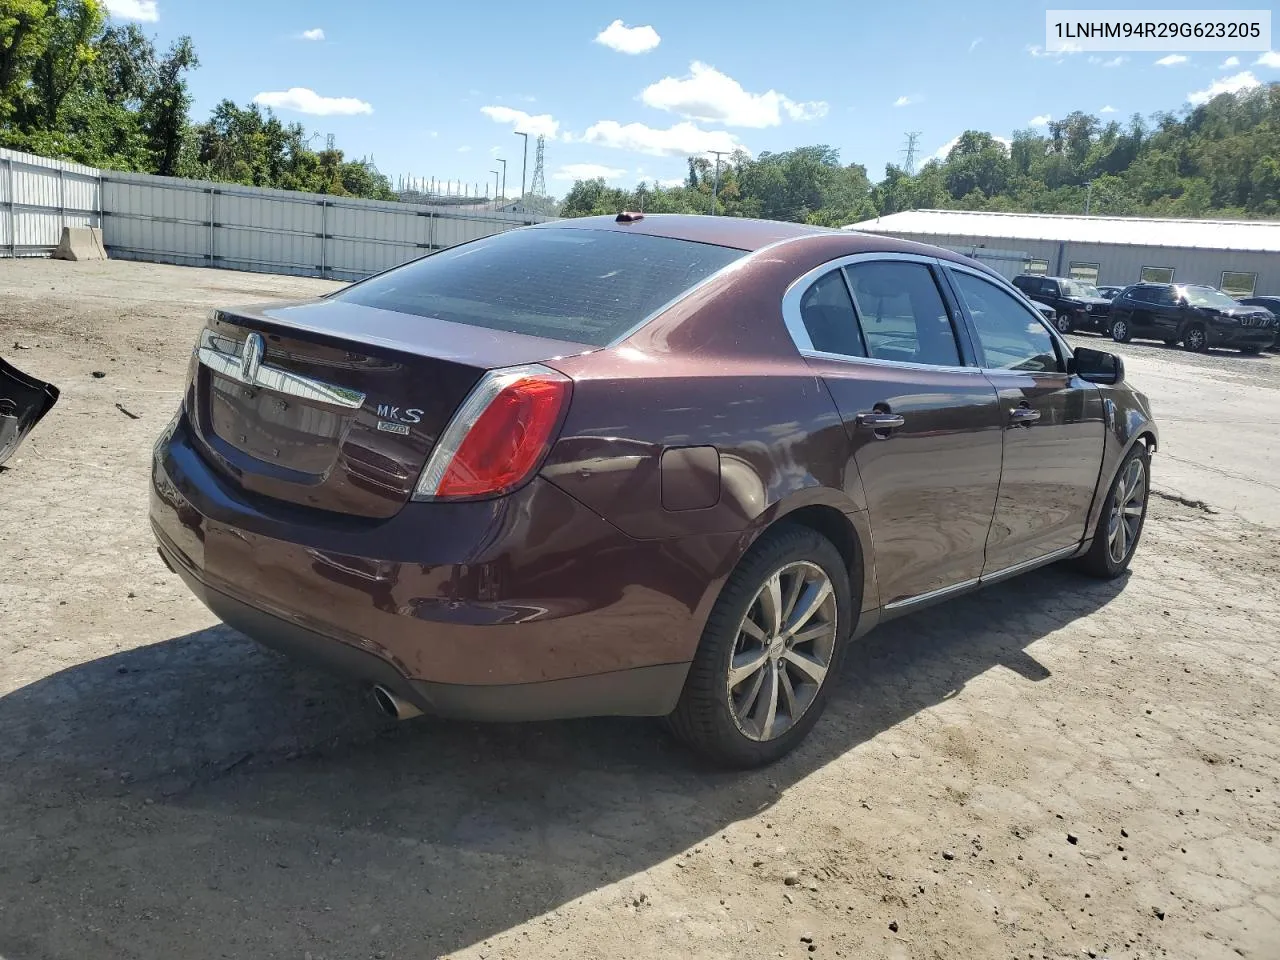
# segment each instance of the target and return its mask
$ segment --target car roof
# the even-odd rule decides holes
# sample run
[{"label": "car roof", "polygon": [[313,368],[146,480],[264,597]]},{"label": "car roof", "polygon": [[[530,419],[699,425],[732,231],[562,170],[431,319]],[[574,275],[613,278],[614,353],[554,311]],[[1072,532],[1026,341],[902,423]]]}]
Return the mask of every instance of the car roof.
[{"label": "car roof", "polygon": [[[558,229],[585,229],[632,233],[711,244],[738,249],[751,253],[781,241],[807,241],[798,245],[815,253],[810,247],[819,247],[824,260],[864,253],[898,253],[930,257],[966,265],[1006,285],[1010,282],[987,265],[951,250],[915,241],[856,231],[769,220],[719,216],[671,214],[646,215],[642,219],[619,222],[616,216],[596,216],[548,221],[524,228],[535,230]],[[792,260],[802,260],[806,255],[796,248]]]},{"label": "car roof", "polygon": [[[720,216],[669,214],[647,214],[628,222],[619,222],[615,216],[597,216],[556,220],[537,225],[536,229],[591,229],[642,234],[712,244],[750,251],[755,251],[776,241],[821,234],[839,235],[846,232],[835,229],[780,221]],[[870,240],[870,235],[852,234]]]}]

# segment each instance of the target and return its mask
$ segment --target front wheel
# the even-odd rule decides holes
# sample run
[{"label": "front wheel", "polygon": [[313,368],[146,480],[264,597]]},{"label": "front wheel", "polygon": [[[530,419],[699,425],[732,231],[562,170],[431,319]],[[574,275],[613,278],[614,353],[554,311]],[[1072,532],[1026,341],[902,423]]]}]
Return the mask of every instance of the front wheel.
[{"label": "front wheel", "polygon": [[1208,350],[1207,334],[1202,324],[1194,324],[1186,329],[1183,339],[1183,348],[1189,352],[1204,353]]},{"label": "front wheel", "polygon": [[1122,462],[1110,488],[1106,502],[1095,528],[1091,548],[1078,561],[1080,568],[1090,575],[1104,579],[1115,579],[1127,569],[1138,544],[1144,526],[1149,496],[1150,453],[1146,444],[1140,441],[1131,449]]},{"label": "front wheel", "polygon": [[809,528],[794,526],[767,533],[748,553],[727,581],[709,617],[677,707],[667,719],[669,727],[680,739],[718,763],[741,768],[768,764],[788,753],[805,737],[824,709],[853,622],[850,577],[841,554],[829,540]]},{"label": "front wheel", "polygon": [[1064,335],[1071,333],[1073,328],[1072,320],[1070,314],[1058,314],[1054,321],[1054,325],[1059,332]]},{"label": "front wheel", "polygon": [[1123,319],[1118,319],[1112,322],[1110,330],[1110,334],[1114,342],[1125,343],[1130,342],[1132,334],[1128,321]]}]

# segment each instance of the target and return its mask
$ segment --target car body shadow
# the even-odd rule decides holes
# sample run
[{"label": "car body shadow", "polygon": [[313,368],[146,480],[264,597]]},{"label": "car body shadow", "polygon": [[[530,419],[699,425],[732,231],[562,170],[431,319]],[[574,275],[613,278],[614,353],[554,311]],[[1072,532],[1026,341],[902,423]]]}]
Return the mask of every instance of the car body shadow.
[{"label": "car body shadow", "polygon": [[850,660],[823,720],[795,753],[769,768],[744,773],[710,770],[645,720],[614,719],[521,725],[479,725],[424,719],[396,725],[376,715],[366,694],[267,653],[223,626],[71,667],[0,698],[0,927],[0,954],[12,957],[254,956],[434,956],[470,946],[606,885],[625,880],[770,807],[782,790],[911,716],[960,693],[968,681],[1001,665],[1034,683],[1050,674],[1026,649],[1049,633],[1106,605],[1124,582],[1100,583],[1060,567],[1043,570],[878,628]]}]

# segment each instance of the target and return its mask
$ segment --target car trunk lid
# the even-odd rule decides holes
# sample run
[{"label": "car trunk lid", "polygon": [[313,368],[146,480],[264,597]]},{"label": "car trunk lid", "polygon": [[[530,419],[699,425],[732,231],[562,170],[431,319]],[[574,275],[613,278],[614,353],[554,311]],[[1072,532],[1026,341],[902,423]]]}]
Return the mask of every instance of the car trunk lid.
[{"label": "car trunk lid", "polygon": [[260,497],[354,516],[385,518],[395,514],[410,497],[428,455],[453,414],[486,370],[583,352],[580,345],[393,312],[344,301],[320,300],[296,304],[215,311],[201,334],[193,367],[193,389],[188,392],[188,412],[207,458],[231,484]]}]

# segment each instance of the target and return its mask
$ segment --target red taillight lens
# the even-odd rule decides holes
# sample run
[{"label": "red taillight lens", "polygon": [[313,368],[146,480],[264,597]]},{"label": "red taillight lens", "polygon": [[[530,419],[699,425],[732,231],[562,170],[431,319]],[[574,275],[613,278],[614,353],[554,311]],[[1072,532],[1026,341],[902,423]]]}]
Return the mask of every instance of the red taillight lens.
[{"label": "red taillight lens", "polygon": [[435,446],[415,490],[415,499],[468,498],[500,495],[518,486],[530,476],[545,456],[570,395],[571,383],[564,375],[538,364],[488,372],[473,390]]}]

